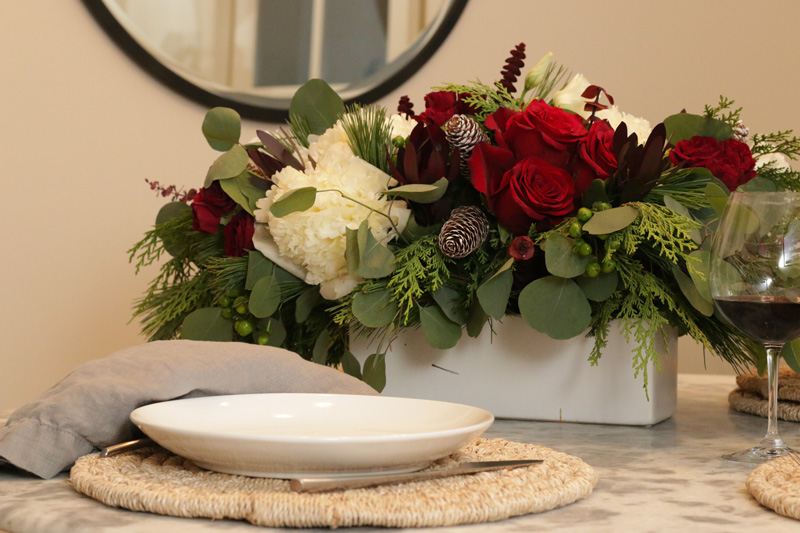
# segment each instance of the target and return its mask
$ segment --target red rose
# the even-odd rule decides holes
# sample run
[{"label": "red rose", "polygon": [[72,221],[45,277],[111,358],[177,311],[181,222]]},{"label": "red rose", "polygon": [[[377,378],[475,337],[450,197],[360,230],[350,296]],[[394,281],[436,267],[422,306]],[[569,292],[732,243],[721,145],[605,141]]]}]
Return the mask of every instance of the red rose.
[{"label": "red rose", "polygon": [[514,234],[521,235],[527,234],[533,222],[545,220],[556,222],[573,211],[574,185],[572,177],[563,169],[555,167],[540,159],[531,157],[518,161],[510,150],[480,142],[475,148],[469,161],[473,184],[477,190],[486,196],[489,208],[498,218],[501,224]]},{"label": "red rose", "polygon": [[238,257],[243,255],[244,250],[249,250],[253,249],[254,221],[253,217],[243,210],[232,217],[224,229],[224,234],[225,254],[228,256]]},{"label": "red rose", "polygon": [[606,121],[594,121],[587,135],[580,143],[572,173],[575,177],[575,188],[576,196],[580,197],[588,188],[592,181],[596,179],[605,180],[617,169],[617,162],[613,150],[614,131]]},{"label": "red rose", "polygon": [[475,114],[475,110],[463,100],[468,94],[449,91],[430,92],[424,98],[426,110],[415,118],[421,122],[432,122],[437,126],[442,127],[454,114]]},{"label": "red rose", "polygon": [[690,139],[679,141],[670,153],[670,159],[673,164],[677,165],[683,162],[685,167],[705,167],[706,163],[718,156],[720,149],[719,143],[714,137],[705,137],[695,136]]},{"label": "red rose", "polygon": [[731,138],[721,142],[713,138],[696,136],[687,140],[679,141],[670,154],[670,160],[676,165],[682,163],[687,167],[705,167],[717,178],[725,184],[728,189],[732,191],[756,176],[755,167],[755,161],[749,148],[746,144]]},{"label": "red rose", "polygon": [[498,144],[511,150],[518,159],[533,157],[541,159],[554,166],[565,168],[577,147],[578,143],[586,136],[587,132],[579,116],[549,105],[541,100],[534,100],[522,111],[516,112],[503,108],[486,118],[486,126],[495,130],[495,138]]},{"label": "red rose", "polygon": [[220,218],[233,210],[236,204],[223,190],[216,180],[210,187],[201,189],[194,197],[192,203],[193,229],[209,233],[216,233],[220,222]]},{"label": "red rose", "polygon": [[722,181],[727,186],[730,191],[734,191],[741,185],[749,181],[757,175],[755,171],[755,161],[749,148],[746,144],[731,138],[722,142],[719,156],[710,162],[706,168],[711,171],[713,175]]}]

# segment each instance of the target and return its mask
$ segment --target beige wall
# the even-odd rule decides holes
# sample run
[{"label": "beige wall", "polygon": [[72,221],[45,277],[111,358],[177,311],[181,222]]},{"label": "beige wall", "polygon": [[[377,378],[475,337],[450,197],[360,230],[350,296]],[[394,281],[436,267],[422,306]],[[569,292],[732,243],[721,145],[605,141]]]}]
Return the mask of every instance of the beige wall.
[{"label": "beige wall", "polygon": [[[0,1],[0,173],[3,185],[0,212],[0,302],[0,413],[31,400],[79,364],[142,341],[136,324],[128,324],[132,301],[142,293],[150,275],[135,277],[125,252],[151,224],[161,202],[146,186],[144,178],[197,187],[214,157],[198,130],[206,110],[164,88],[127,59],[93,21],[78,0]],[[427,87],[446,81],[495,80],[510,47],[521,41],[528,43],[529,65],[549,50],[563,63],[607,89],[623,109],[654,121],[681,110],[699,111],[723,93],[746,107],[745,120],[752,130],[765,132],[800,126],[800,75],[798,71],[800,3],[795,0],[672,0],[668,2],[633,0],[586,1],[471,0],[460,22],[438,54],[415,76],[381,103],[393,108],[400,94],[408,94],[420,110]],[[703,371],[703,354],[689,343],[682,343],[681,366],[684,371]],[[708,371],[728,371],[710,355]],[[247,132],[266,125],[247,123]]]}]

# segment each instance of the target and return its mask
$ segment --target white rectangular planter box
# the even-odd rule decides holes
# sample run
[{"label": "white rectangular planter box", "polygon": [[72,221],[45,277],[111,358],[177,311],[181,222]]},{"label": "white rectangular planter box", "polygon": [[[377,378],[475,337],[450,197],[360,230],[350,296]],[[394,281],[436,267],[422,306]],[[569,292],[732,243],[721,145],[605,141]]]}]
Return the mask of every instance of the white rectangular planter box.
[{"label": "white rectangular planter box", "polygon": [[[454,348],[440,351],[429,346],[420,331],[406,331],[393,342],[386,356],[387,383],[383,395],[448,401],[476,406],[489,410],[498,418],[633,425],[652,425],[673,416],[677,406],[677,336],[673,330],[669,334],[666,348],[660,334],[655,343],[660,356],[661,372],[651,363],[648,368],[649,402],[645,392],[641,373],[635,380],[633,366],[633,345],[629,345],[614,322],[598,365],[592,366],[587,359],[594,345],[594,339],[581,336],[567,340],[555,340],[532,329],[520,318],[507,317],[502,324],[494,322],[495,335],[490,335],[487,327],[478,339],[464,336]],[[353,342],[351,349],[361,363],[374,351],[364,340]]]}]

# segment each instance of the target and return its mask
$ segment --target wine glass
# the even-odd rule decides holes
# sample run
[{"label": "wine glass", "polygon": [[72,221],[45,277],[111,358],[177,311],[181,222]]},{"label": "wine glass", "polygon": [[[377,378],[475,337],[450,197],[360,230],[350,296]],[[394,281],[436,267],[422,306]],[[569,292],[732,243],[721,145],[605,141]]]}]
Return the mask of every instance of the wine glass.
[{"label": "wine glass", "polygon": [[760,463],[793,452],[779,436],[777,425],[777,388],[780,353],[785,343],[800,337],[800,192],[734,192],[729,198],[714,238],[711,253],[709,284],[712,298],[717,310],[734,326],[754,340],[764,345],[767,353],[768,387],[768,426],[766,435],[754,448],[722,456],[726,460],[747,463]]}]

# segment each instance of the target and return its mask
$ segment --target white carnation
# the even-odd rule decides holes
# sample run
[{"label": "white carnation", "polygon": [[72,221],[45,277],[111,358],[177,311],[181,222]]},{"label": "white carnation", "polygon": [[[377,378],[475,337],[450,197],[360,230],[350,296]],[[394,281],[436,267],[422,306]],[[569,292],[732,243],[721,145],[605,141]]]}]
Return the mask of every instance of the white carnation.
[{"label": "white carnation", "polygon": [[[271,250],[268,242],[261,246],[261,239],[254,237],[254,245],[269,258],[277,252],[283,261],[288,260],[304,269],[306,282],[310,284],[326,284],[326,296],[340,297],[343,287],[352,290],[353,278],[348,276],[345,258],[346,229],[357,229],[364,220],[368,220],[370,228],[376,239],[384,243],[397,235],[386,216],[371,212],[369,208],[389,214],[400,232],[404,228],[410,213],[404,201],[390,201],[382,195],[393,181],[387,174],[354,155],[341,128],[338,124],[313,140],[307,152],[316,162],[315,168],[308,168],[303,172],[291,167],[285,168],[273,176],[274,185],[257,204],[256,221],[267,223],[274,246]],[[293,213],[281,218],[274,217],[269,210],[271,205],[289,192],[302,187],[314,187],[319,191],[335,191],[317,193],[315,204],[306,211]],[[338,191],[360,203],[344,198]]]},{"label": "white carnation", "polygon": [[407,138],[418,123],[415,119],[409,118],[404,114],[392,114],[389,118],[391,129],[391,138],[393,139],[397,137]]},{"label": "white carnation", "polygon": [[763,154],[757,157],[755,167],[756,170],[769,164],[769,168],[780,170],[791,170],[791,166],[784,155],[779,153],[770,153],[768,154]]},{"label": "white carnation", "polygon": [[596,116],[602,119],[606,119],[615,131],[621,122],[626,122],[628,136],[635,133],[640,144],[643,144],[648,138],[653,129],[648,120],[620,111],[617,106],[610,106],[609,108],[597,112]]}]

